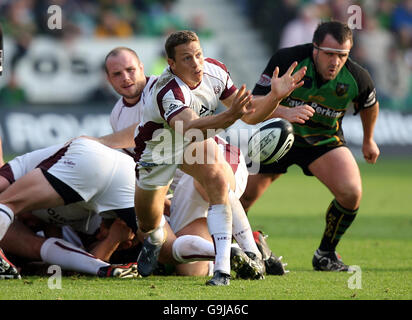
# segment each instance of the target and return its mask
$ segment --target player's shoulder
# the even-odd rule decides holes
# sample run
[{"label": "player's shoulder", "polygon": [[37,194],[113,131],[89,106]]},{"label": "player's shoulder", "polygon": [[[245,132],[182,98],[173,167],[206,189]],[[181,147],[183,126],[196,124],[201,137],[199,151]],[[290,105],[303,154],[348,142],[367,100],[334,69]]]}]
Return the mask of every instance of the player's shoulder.
[{"label": "player's shoulder", "polygon": [[362,86],[366,83],[372,82],[372,80],[370,75],[366,68],[363,67],[356,62],[352,59],[348,58],[346,62],[345,66],[357,82],[358,86]]},{"label": "player's shoulder", "polygon": [[168,98],[173,99],[180,100],[184,103],[185,96],[190,91],[185,83],[170,71],[170,68],[167,68],[160,76],[154,85],[153,91],[154,97],[159,104],[163,99]]},{"label": "player's shoulder", "polygon": [[205,61],[204,66],[213,70],[222,71],[226,73],[228,72],[228,70],[225,64],[222,62],[218,60],[213,58],[208,57],[203,60]]},{"label": "player's shoulder", "polygon": [[313,44],[311,43],[306,43],[308,44],[295,45],[297,46],[283,48],[279,49],[272,57],[272,59],[276,59],[282,61],[286,61],[291,64],[294,60],[299,62],[307,58],[311,57],[311,56],[313,49]]},{"label": "player's shoulder", "polygon": [[146,77],[146,85],[144,89],[145,92],[147,92],[151,91],[159,78],[159,76],[151,75],[152,76]]}]

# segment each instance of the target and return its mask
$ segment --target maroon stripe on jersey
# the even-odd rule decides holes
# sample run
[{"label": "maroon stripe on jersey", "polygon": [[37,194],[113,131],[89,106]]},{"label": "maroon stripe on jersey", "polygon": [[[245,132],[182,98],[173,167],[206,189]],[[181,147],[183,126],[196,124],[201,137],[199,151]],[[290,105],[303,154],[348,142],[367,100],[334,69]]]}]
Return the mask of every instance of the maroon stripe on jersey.
[{"label": "maroon stripe on jersey", "polygon": [[69,143],[69,144],[60,149],[54,154],[48,158],[42,161],[36,168],[40,168],[47,171],[50,168],[56,163],[64,156],[68,149],[71,143]]},{"label": "maroon stripe on jersey", "polygon": [[82,254],[90,258],[97,259],[96,257],[86,252],[79,250],[77,250],[74,248],[69,247],[57,241],[56,241],[53,243],[63,249],[74,252],[80,254]]},{"label": "maroon stripe on jersey", "polygon": [[224,153],[226,161],[228,162],[232,169],[233,173],[236,173],[238,167],[240,162],[240,158],[241,154],[240,149],[235,146],[231,145],[221,138],[215,135],[214,139],[218,145],[224,145],[225,149],[225,153]]},{"label": "maroon stripe on jersey", "polygon": [[190,259],[194,259],[211,260],[215,260],[215,256],[203,255],[186,255],[182,256],[182,258],[187,260]]},{"label": "maroon stripe on jersey", "polygon": [[124,106],[130,108],[135,106],[140,100],[141,96],[140,96],[138,101],[134,104],[128,103],[123,96],[122,101],[122,102]]},{"label": "maroon stripe on jersey", "polygon": [[157,103],[161,116],[166,120],[164,117],[165,110],[164,110],[162,102],[163,98],[166,94],[167,92],[171,90],[175,98],[175,99],[179,100],[183,103],[185,103],[184,98],[183,92],[182,91],[175,79],[173,79],[164,87],[160,90],[156,97]]},{"label": "maroon stripe on jersey", "polygon": [[1,167],[0,170],[0,176],[4,177],[5,179],[9,181],[10,185],[11,184],[15,182],[15,178],[12,170],[10,165],[7,163]]},{"label": "maroon stripe on jersey", "polygon": [[232,85],[232,87],[228,89],[226,89],[224,90],[219,98],[221,100],[223,100],[231,96],[237,89],[235,85]]},{"label": "maroon stripe on jersey", "polygon": [[138,127],[138,133],[136,137],[134,139],[135,143],[135,147],[134,151],[135,153],[134,158],[135,162],[138,162],[143,152],[146,147],[146,141],[152,140],[153,134],[157,129],[161,129],[163,128],[163,124],[161,124],[150,121],[141,126]]},{"label": "maroon stripe on jersey", "polygon": [[149,91],[152,89],[156,82],[157,82],[158,78],[156,78],[150,86]]},{"label": "maroon stripe on jersey", "polygon": [[228,72],[227,68],[224,64],[217,60],[212,58],[207,58],[204,60],[210,63],[218,66],[224,70],[226,72]]}]

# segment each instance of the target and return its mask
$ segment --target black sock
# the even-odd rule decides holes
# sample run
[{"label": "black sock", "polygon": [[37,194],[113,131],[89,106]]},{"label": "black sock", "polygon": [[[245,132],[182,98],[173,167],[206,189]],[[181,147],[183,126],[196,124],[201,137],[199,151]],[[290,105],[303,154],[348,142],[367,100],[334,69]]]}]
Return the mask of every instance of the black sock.
[{"label": "black sock", "polygon": [[355,219],[358,209],[354,210],[345,209],[334,199],[331,203],[327,211],[326,216],[326,227],[319,248],[322,251],[335,251],[336,247],[339,242],[339,240]]}]

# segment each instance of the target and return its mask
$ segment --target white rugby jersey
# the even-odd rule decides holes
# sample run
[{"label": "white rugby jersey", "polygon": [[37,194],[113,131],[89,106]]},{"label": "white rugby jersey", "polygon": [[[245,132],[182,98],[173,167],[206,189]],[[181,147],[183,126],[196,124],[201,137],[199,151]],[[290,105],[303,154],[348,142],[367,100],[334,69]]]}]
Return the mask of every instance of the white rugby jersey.
[{"label": "white rugby jersey", "polygon": [[[146,103],[149,98],[149,93],[151,89],[152,89],[158,78],[157,76],[146,77],[146,85],[142,92],[141,96],[139,100],[136,104],[132,105],[126,102],[123,97],[119,99],[112,110],[110,117],[110,122],[113,132],[120,131],[130,126],[135,123],[140,123],[141,119],[142,108],[142,104]],[[133,148],[129,148],[122,150],[129,155],[134,154]]]},{"label": "white rugby jersey", "polygon": [[[191,88],[172,72],[169,67],[164,71],[155,84],[151,96],[152,102],[143,104],[143,110],[141,122],[139,126],[136,130],[135,138],[136,146],[136,161],[152,162],[150,149],[152,149],[158,144],[152,140],[156,134],[161,134],[161,132],[155,130],[164,128],[170,130],[173,139],[172,144],[175,144],[175,132],[171,129],[169,124],[171,119],[186,108],[190,108],[200,117],[211,115],[216,111],[220,100],[224,100],[230,96],[237,90],[233,83],[226,66],[222,63],[214,59],[205,58],[203,68],[203,78],[200,84],[194,88]],[[165,156],[165,160],[168,164],[172,159]],[[175,149],[172,154],[176,152]]]}]

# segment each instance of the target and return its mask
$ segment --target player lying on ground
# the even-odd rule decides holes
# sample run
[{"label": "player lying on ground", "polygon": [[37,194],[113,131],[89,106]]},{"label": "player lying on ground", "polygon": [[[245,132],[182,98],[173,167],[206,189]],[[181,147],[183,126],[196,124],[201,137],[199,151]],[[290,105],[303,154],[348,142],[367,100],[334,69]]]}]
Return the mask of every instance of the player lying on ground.
[{"label": "player lying on ground", "polygon": [[[208,196],[202,187],[194,178],[186,174],[182,173],[174,179],[173,195],[170,213],[170,225],[177,237],[173,245],[173,255],[176,260],[183,263],[176,267],[178,272],[189,273],[195,275],[205,273],[208,269],[208,264],[204,262],[187,263],[202,259],[209,260],[214,256],[214,248],[207,224],[207,218],[209,203]],[[248,256],[252,261],[259,261],[263,258],[267,274],[282,275],[286,272],[280,258],[276,257],[270,250],[261,232],[252,232],[248,218],[238,200],[246,187],[248,172],[243,155],[239,149],[229,144],[218,136],[213,139],[217,142],[228,163],[230,163],[233,173],[228,179],[234,179],[234,189],[229,190],[229,199],[233,213],[232,227],[233,237],[247,257],[242,259],[246,261]],[[250,271],[234,260],[239,259],[243,254],[233,255],[238,249],[232,247],[232,269],[236,269],[238,276],[242,277]],[[261,269],[257,267],[254,278],[258,279],[264,276]],[[192,237],[196,234],[200,237]]]},{"label": "player lying on ground", "polygon": [[[134,164],[130,158],[90,140],[86,139],[77,139],[63,146],[55,146],[43,149],[39,152],[30,153],[28,157],[19,157],[2,167],[0,181],[0,190],[4,190],[0,195],[1,240],[3,244],[16,254],[39,260],[41,259],[52,264],[58,264],[65,268],[76,271],[98,274],[100,270],[106,274],[121,275],[118,270],[114,270],[110,265],[63,240],[54,237],[47,239],[35,236],[33,232],[13,217],[23,212],[33,211],[41,216],[42,212],[36,210],[53,207],[53,211],[45,210],[42,214],[49,218],[52,211],[54,218],[59,217],[86,231],[92,228],[92,215],[97,214],[114,218],[119,217],[123,219],[133,231],[137,230],[132,198],[134,181],[128,177],[134,169]],[[130,265],[127,271],[137,275],[136,265]],[[29,168],[33,163],[38,164],[36,169]],[[128,179],[132,182],[127,183]]]},{"label": "player lying on ground", "polygon": [[[17,199],[27,196],[25,208],[33,208],[32,213],[46,221],[69,225],[78,231],[91,234],[95,232],[100,220],[100,215],[116,217],[107,210],[99,211],[105,205],[118,207],[123,210],[113,210],[127,221],[135,231],[135,213],[128,208],[124,209],[122,207],[133,202],[134,192],[134,163],[131,158],[88,139],[76,139],[64,147],[60,145],[38,150],[16,158],[5,165],[0,170],[0,190],[6,190],[0,195],[0,199],[4,199],[11,190],[15,191]],[[47,240],[36,235],[17,219],[10,226],[1,243],[7,250],[17,255],[36,260],[42,259],[46,262],[53,264],[59,264],[62,268],[81,272],[96,273],[95,266],[109,265],[95,257],[99,257],[104,260],[108,259],[121,241],[126,242],[132,240],[134,235],[130,228],[116,220],[109,230],[109,236],[114,226],[117,230],[115,238],[102,234],[101,229],[98,236],[100,241],[90,252],[95,255],[89,254],[83,250],[55,237]],[[49,208],[59,195],[49,191],[50,196],[46,203],[40,204],[38,199],[34,199],[15,186],[25,186],[20,182],[27,180],[27,176],[32,175],[35,167],[43,168],[48,167],[54,160],[58,160],[56,164],[49,166],[54,170],[49,170],[61,179],[65,178],[70,183],[78,190],[84,190],[95,185],[98,189],[89,201],[78,201],[44,210],[35,207],[42,207]],[[164,263],[176,263],[172,257],[172,246],[174,239],[174,234],[167,225],[169,237],[162,249],[160,260]],[[108,167],[113,174],[113,181],[90,181],[90,177],[98,174],[104,178]],[[91,162],[95,165],[89,168],[88,176],[81,175],[78,167]],[[70,191],[61,181],[51,180],[61,193],[64,187]],[[117,196],[124,204],[116,204],[111,195]],[[39,177],[31,181],[40,188]],[[104,276],[109,275],[111,270],[99,273]],[[101,163],[96,159],[104,159],[105,167]],[[135,273],[135,266],[129,266]],[[47,186],[48,181],[44,181],[43,186]],[[123,161],[110,161],[119,158]],[[13,272],[14,268],[10,268],[9,273]],[[70,176],[76,181],[72,183]],[[44,194],[39,200],[46,198]],[[16,200],[12,197],[11,202]]]}]

